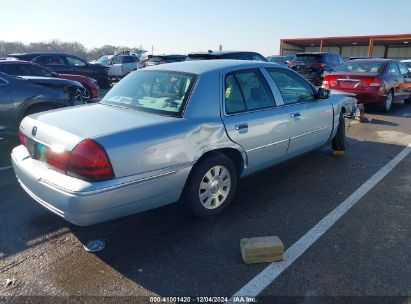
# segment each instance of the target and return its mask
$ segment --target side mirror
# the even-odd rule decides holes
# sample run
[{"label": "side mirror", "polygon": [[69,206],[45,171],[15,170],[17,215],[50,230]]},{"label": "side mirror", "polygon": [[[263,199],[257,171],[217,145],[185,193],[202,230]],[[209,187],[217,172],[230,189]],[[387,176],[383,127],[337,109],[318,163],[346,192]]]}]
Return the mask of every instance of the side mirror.
[{"label": "side mirror", "polygon": [[327,99],[329,98],[331,93],[330,90],[323,88],[320,87],[317,92],[316,97],[318,99]]}]

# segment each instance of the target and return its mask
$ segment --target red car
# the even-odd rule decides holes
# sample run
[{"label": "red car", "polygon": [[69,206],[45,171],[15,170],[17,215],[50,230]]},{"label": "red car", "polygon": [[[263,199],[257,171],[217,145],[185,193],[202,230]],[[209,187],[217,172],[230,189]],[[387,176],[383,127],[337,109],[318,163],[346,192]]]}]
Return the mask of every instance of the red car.
[{"label": "red car", "polygon": [[403,100],[406,102],[410,102],[411,86],[411,74],[404,64],[394,60],[384,59],[361,59],[349,61],[338,66],[329,74],[325,76],[322,83],[322,87],[324,88],[357,94],[358,103],[367,104],[375,104],[381,111],[386,112],[391,108],[393,101],[399,101]]},{"label": "red car", "polygon": [[99,87],[96,80],[85,76],[78,75],[64,74],[60,74],[50,71],[39,65],[35,63],[31,62],[16,60],[0,60],[0,71],[10,75],[17,76],[25,76],[48,77],[54,77],[76,81],[80,83],[86,90],[86,98],[91,99],[98,98]]}]

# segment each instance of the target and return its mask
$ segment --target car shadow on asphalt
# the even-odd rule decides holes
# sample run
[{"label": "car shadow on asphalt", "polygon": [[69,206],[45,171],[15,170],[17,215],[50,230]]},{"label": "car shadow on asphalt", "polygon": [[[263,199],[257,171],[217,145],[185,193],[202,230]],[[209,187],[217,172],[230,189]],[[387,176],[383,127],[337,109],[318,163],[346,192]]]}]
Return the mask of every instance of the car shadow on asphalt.
[{"label": "car shadow on asphalt", "polygon": [[[251,278],[261,271],[266,265],[245,265],[242,261],[239,244],[241,238],[258,236],[279,235],[287,248],[353,192],[401,150],[403,146],[348,139],[349,148],[344,157],[334,157],[323,150],[315,151],[241,180],[233,204],[221,217],[210,220],[199,220],[188,217],[181,209],[181,204],[176,204],[102,224],[72,230],[73,234],[83,243],[93,239],[102,239],[106,241],[106,247],[103,251],[96,253],[96,257],[136,284],[154,293],[161,295],[224,295],[235,292]],[[68,274],[66,284],[79,279]],[[77,261],[75,267],[81,269],[81,262]],[[377,157],[374,151],[379,151]]]}]

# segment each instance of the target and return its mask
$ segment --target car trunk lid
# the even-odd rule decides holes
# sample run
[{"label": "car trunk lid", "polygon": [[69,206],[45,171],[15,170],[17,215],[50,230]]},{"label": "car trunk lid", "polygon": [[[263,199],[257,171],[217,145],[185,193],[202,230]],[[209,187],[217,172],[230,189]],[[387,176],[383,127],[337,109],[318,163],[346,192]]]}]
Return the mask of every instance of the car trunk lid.
[{"label": "car trunk lid", "polygon": [[[20,125],[20,130],[22,134],[27,140],[29,146],[40,144],[46,146],[58,145],[70,152],[80,141],[89,138],[96,138],[103,135],[122,132],[129,129],[141,127],[166,121],[176,119],[172,117],[162,116],[115,106],[102,104],[98,103],[43,112],[31,115],[25,118]],[[32,151],[31,155],[35,157],[35,152]],[[34,147],[28,147],[29,151]]]}]

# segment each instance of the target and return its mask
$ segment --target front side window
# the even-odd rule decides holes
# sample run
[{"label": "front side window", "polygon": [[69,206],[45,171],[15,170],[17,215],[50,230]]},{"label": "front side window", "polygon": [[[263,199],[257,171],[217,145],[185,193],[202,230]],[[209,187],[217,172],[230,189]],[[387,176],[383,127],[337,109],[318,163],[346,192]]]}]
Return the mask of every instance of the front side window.
[{"label": "front side window", "polygon": [[122,64],[123,62],[123,60],[124,56],[118,56],[114,57],[111,61],[112,64]]},{"label": "front side window", "polygon": [[86,63],[83,61],[75,57],[67,56],[66,57],[67,61],[70,66],[75,66],[79,67],[86,66]]},{"label": "front side window", "polygon": [[252,69],[248,70],[244,70],[235,72],[230,74],[226,77],[225,90],[225,98],[226,112],[229,114],[245,111],[249,111],[262,109],[272,107],[275,105],[274,99],[271,91],[264,77],[258,69]]},{"label": "front side window", "polygon": [[389,74],[393,76],[399,76],[400,74],[400,72],[396,64],[394,63],[390,63],[388,69],[389,67]]},{"label": "front side window", "polygon": [[101,102],[103,103],[114,104],[156,114],[173,116],[177,117],[181,116],[195,81],[197,75],[185,73],[168,71],[141,71],[130,74],[110,90]]},{"label": "front side window", "polygon": [[47,55],[44,56],[40,56],[33,61],[42,65],[64,65],[66,64],[63,58],[59,56]]},{"label": "front side window", "polygon": [[19,65],[15,64],[4,64],[0,65],[0,71],[7,74],[15,76],[23,76],[19,73],[21,73],[21,71],[19,67]]},{"label": "front side window", "polygon": [[308,82],[301,78],[293,72],[288,70],[272,69],[269,68],[268,71],[270,75],[276,84],[283,98],[284,104],[291,104],[310,101],[314,99],[314,94],[313,90],[311,86]]},{"label": "front side window", "polygon": [[34,65],[28,64],[24,64],[20,65],[21,74],[18,75],[25,76],[32,76],[49,77],[53,77],[53,74],[49,71],[47,70]]}]

